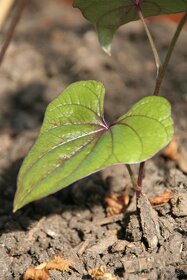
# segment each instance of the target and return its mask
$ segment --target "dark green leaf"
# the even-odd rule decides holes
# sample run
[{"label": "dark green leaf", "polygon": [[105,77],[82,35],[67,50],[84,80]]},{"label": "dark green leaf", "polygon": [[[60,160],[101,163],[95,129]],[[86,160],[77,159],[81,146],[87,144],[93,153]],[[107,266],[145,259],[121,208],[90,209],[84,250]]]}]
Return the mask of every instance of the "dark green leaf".
[{"label": "dark green leaf", "polygon": [[[98,33],[100,43],[102,47],[106,52],[110,53],[110,47],[113,36],[116,30],[122,25],[135,20],[139,19],[137,12],[137,8],[134,3],[137,2],[134,0],[74,0],[74,6],[80,9],[85,17],[87,19],[95,25]],[[144,17],[153,16],[164,14],[179,13],[177,12],[187,11],[187,1],[185,0],[140,0],[140,4]]]}]

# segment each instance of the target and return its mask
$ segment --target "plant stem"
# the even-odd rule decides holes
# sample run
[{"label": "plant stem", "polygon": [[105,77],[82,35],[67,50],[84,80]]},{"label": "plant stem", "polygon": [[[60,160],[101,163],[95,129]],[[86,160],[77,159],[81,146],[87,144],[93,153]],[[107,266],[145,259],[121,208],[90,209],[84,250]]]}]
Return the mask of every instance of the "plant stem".
[{"label": "plant stem", "polygon": [[166,56],[162,65],[160,68],[159,73],[157,78],[155,87],[154,91],[154,95],[159,95],[160,89],[163,79],[165,75],[166,69],[170,60],[172,52],[173,52],[175,46],[182,29],[187,19],[187,12],[186,12],[180,21],[175,32],[168,49]]},{"label": "plant stem", "polygon": [[4,1],[0,1],[0,31],[2,30],[4,23],[7,17],[8,16],[11,9],[13,5],[15,0],[8,0]]},{"label": "plant stem", "polygon": [[136,189],[136,185],[137,185],[135,177],[130,165],[128,164],[125,165],[127,169],[130,176],[131,182],[134,188],[135,189]]},{"label": "plant stem", "polygon": [[[159,56],[155,45],[151,35],[149,31],[145,21],[139,5],[137,7],[137,11],[140,18],[142,22],[148,38],[150,43],[150,44],[154,57],[157,70],[157,76],[156,83],[153,95],[159,95],[160,89],[169,61],[170,61],[171,55],[175,46],[182,29],[187,19],[187,11],[184,15],[179,23],[175,33],[172,39],[165,58],[163,64],[161,64]],[[136,188],[136,203],[138,206],[138,200],[142,192],[142,186],[143,176],[144,172],[145,162],[140,163],[138,178]]]},{"label": "plant stem", "polygon": [[142,21],[143,26],[147,35],[153,54],[156,66],[157,72],[157,77],[158,77],[160,70],[161,64],[159,56],[153,39],[151,34],[145,21],[141,10],[140,6],[137,7],[137,12],[141,21]]},{"label": "plant stem", "polygon": [[[159,74],[160,73],[161,63],[158,53],[158,52],[151,34],[145,21],[144,18],[141,8],[141,2],[143,1],[137,0],[132,0],[135,6],[139,17],[142,22],[144,28],[150,44],[153,54],[156,66],[157,79]],[[145,162],[141,162],[139,168],[138,179],[135,183],[136,199],[136,206],[137,210],[138,202],[139,198],[142,192],[142,183],[143,179]],[[129,173],[130,175],[130,172]],[[131,180],[132,182],[132,179]]]},{"label": "plant stem", "polygon": [[142,192],[142,183],[144,174],[144,170],[145,162],[141,162],[139,168],[138,178],[136,186],[136,201],[137,201],[136,205],[138,204],[138,200]]},{"label": "plant stem", "polygon": [[27,1],[28,0],[20,0],[16,13],[11,22],[7,32],[5,36],[5,39],[3,43],[2,47],[0,51],[0,66],[2,62],[7,49],[10,43],[12,38],[17,24],[21,16],[22,11]]}]

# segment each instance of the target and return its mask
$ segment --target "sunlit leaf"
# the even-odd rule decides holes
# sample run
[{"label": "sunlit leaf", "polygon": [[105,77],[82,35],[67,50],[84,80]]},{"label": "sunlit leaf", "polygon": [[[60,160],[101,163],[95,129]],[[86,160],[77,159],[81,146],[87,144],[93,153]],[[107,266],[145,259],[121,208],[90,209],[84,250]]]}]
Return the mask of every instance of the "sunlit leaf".
[{"label": "sunlit leaf", "polygon": [[99,82],[93,81],[83,81],[72,84],[57,98],[49,104],[45,116],[44,122],[39,136],[22,165],[18,178],[18,187],[14,203],[14,210],[18,209],[30,202],[39,199],[55,192],[69,185],[79,179],[113,164],[122,163],[137,163],[145,160],[151,157],[163,147],[167,145],[171,138],[173,133],[173,125],[170,113],[170,106],[167,100],[162,97],[153,96],[144,98],[132,107],[128,112],[113,123],[109,125],[105,122],[103,114],[104,86]]},{"label": "sunlit leaf", "polygon": [[74,7],[79,8],[82,12],[85,18],[87,19],[95,25],[98,33],[100,43],[102,47],[106,52],[110,53],[111,43],[113,36],[115,32],[120,26],[129,22],[139,19],[137,12],[137,8],[135,4],[139,3],[140,6],[143,13],[144,17],[153,16],[164,14],[178,13],[179,12],[187,11],[187,0],[74,0]]}]

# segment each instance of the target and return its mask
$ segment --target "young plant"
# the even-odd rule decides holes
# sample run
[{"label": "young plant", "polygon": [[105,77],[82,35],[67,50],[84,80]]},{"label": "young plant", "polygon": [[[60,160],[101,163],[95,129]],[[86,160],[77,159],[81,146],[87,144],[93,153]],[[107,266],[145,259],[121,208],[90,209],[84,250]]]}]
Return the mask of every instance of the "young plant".
[{"label": "young plant", "polygon": [[[166,0],[159,1],[153,0],[142,1],[108,0],[94,0],[90,1],[80,0],[76,0],[74,5],[82,10],[85,17],[95,24],[98,31],[100,41],[103,48],[108,52],[110,51],[110,45],[114,33],[119,26],[130,21],[140,18],[143,23],[151,45],[157,67],[157,77],[155,89],[155,96],[146,97],[142,99],[137,103],[125,114],[111,124],[107,124],[104,118],[103,108],[104,94],[105,90],[103,84],[97,81],[83,81],[72,84],[67,88],[54,100],[49,105],[46,111],[44,121],[38,138],[23,163],[18,176],[18,186],[14,202],[14,211],[35,200],[42,198],[59,190],[88,175],[111,165],[120,163],[126,164],[133,183],[137,185],[137,193],[141,193],[141,187],[143,174],[144,162],[155,154],[170,142],[173,134],[173,125],[170,104],[165,98],[157,96],[159,92],[160,86],[173,48],[187,16],[185,15],[180,24],[174,36],[163,64],[161,65],[154,43],[144,20],[144,16],[158,15],[164,13],[172,13],[182,11],[186,11],[187,7],[186,2],[181,0],[172,1]],[[129,164],[141,162],[137,184]]]}]

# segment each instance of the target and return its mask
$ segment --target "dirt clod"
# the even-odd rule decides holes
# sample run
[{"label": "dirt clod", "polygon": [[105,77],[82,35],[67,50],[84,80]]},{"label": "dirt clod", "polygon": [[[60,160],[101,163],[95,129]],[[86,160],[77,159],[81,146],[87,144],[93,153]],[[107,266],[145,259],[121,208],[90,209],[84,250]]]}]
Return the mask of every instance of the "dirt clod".
[{"label": "dirt clod", "polygon": [[143,233],[143,237],[146,241],[148,245],[149,248],[153,249],[157,248],[158,243],[161,236],[160,234],[160,230],[158,216],[157,212],[153,209],[149,201],[145,195],[143,194],[142,194],[139,199],[138,202],[138,210],[140,214],[140,218],[141,228]]}]

